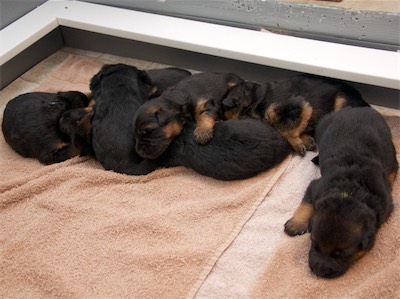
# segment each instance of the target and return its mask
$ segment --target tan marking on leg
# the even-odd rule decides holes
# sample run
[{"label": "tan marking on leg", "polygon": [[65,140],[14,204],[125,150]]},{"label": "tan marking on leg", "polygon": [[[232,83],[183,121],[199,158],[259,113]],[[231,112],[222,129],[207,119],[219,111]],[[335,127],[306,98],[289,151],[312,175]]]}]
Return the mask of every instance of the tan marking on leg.
[{"label": "tan marking on leg", "polygon": [[230,109],[224,112],[224,115],[226,119],[238,119],[240,118],[239,109],[237,108],[233,108],[231,109]]},{"label": "tan marking on leg", "polygon": [[93,112],[93,106],[89,106],[83,109],[86,113],[90,113]]},{"label": "tan marking on leg", "polygon": [[230,88],[237,85],[237,83],[233,82],[228,82],[228,87]]},{"label": "tan marking on leg", "polygon": [[213,136],[213,128],[217,119],[208,114],[208,112],[205,107],[208,101],[208,100],[204,98],[200,98],[197,102],[195,112],[196,128],[194,132],[195,142],[203,144],[209,141]]},{"label": "tan marking on leg", "polygon": [[312,151],[316,150],[317,148],[316,142],[315,142],[314,138],[307,134],[302,134],[300,137],[300,138],[305,146],[307,150]]},{"label": "tan marking on leg", "polygon": [[197,101],[195,109],[195,119],[197,119],[202,113],[206,111],[205,106],[208,101],[206,98],[199,98]]},{"label": "tan marking on leg", "polygon": [[313,213],[313,208],[312,204],[302,202],[299,207],[298,207],[294,213],[293,217],[286,222],[285,227],[285,231],[288,235],[292,236],[299,235],[306,233],[308,230],[309,225],[309,221]]},{"label": "tan marking on leg", "polygon": [[91,99],[90,100],[88,106],[90,107],[94,107],[96,103],[96,102],[93,98]]},{"label": "tan marking on leg", "polygon": [[172,138],[180,134],[183,128],[183,127],[179,122],[175,121],[169,123],[162,128],[162,132],[163,132],[165,138],[170,139],[168,138]]},{"label": "tan marking on leg", "polygon": [[211,116],[206,113],[208,112],[204,112],[195,120],[197,121],[196,128],[194,132],[196,142],[199,143],[203,144],[207,142],[212,139],[213,135],[213,128],[215,124],[216,120]]},{"label": "tan marking on leg", "polygon": [[346,104],[347,100],[346,99],[343,95],[340,94],[336,96],[333,109],[333,112],[336,112],[343,108]]},{"label": "tan marking on leg", "polygon": [[303,141],[301,137],[302,134],[308,125],[310,118],[312,117],[313,109],[308,101],[303,101],[303,107],[298,126],[292,129],[291,128],[287,128],[279,130],[282,135],[286,138],[291,146],[299,155],[304,156],[307,150],[307,145]]},{"label": "tan marking on leg", "polygon": [[279,122],[280,120],[279,116],[277,114],[275,109],[277,108],[279,104],[277,103],[273,103],[271,104],[270,104],[265,112],[265,114],[264,116],[268,123],[273,126]]},{"label": "tan marking on leg", "polygon": [[77,147],[71,145],[70,157],[73,158],[71,157],[79,156],[81,153],[81,149]]}]

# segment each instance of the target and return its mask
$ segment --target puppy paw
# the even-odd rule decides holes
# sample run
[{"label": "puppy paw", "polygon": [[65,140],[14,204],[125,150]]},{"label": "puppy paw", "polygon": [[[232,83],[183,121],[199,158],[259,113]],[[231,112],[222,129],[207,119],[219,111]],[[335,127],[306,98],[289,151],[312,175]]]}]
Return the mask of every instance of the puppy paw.
[{"label": "puppy paw", "polygon": [[291,218],[285,223],[284,228],[285,233],[290,236],[295,236],[304,234],[308,232],[308,223],[302,223],[296,222],[294,218]]},{"label": "puppy paw", "polygon": [[303,157],[304,156],[305,156],[307,149],[304,143],[299,143],[297,144],[293,147],[293,148],[296,153]]},{"label": "puppy paw", "polygon": [[300,138],[302,139],[307,151],[315,151],[317,149],[317,145],[313,137],[312,137],[308,135],[304,135]]},{"label": "puppy paw", "polygon": [[211,140],[213,137],[213,129],[206,129],[198,127],[194,130],[194,137],[196,142],[200,144],[204,144]]}]

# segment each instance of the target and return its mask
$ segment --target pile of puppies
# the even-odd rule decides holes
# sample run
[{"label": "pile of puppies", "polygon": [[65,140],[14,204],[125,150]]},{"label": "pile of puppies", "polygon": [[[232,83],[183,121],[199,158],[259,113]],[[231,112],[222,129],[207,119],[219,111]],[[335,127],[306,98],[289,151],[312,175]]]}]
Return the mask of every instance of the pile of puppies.
[{"label": "pile of puppies", "polygon": [[322,277],[336,277],[345,273],[352,263],[372,248],[377,230],[389,216],[393,208],[391,191],[398,169],[398,164],[390,130],[382,116],[370,107],[355,89],[341,81],[305,74],[278,81],[262,83],[248,82],[232,73],[205,73],[193,74],[178,67],[145,71],[123,64],[104,65],[90,82],[92,98],[75,91],[52,94],[36,92],[21,95],[9,101],[4,112],[2,128],[6,142],[20,155],[36,159],[45,164],[57,163],[78,155],[93,155],[105,169],[131,175],[143,175],[162,167],[184,166],[216,179],[229,180],[249,178],[280,163],[293,151],[303,157],[308,150],[319,149],[319,155],[312,161],[321,167],[321,178],[310,183],[301,204],[292,217],[285,225],[285,232],[291,236],[311,232],[312,245],[309,254],[309,266],[315,274]]}]

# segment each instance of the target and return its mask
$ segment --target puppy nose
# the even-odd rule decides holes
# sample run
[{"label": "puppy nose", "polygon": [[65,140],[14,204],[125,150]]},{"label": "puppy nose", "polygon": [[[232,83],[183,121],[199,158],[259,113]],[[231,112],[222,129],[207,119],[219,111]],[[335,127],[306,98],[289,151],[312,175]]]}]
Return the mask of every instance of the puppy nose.
[{"label": "puppy nose", "polygon": [[313,273],[320,277],[327,278],[334,278],[339,276],[345,273],[347,269],[345,268],[347,267],[342,267],[334,261],[332,260],[327,261],[320,259],[315,259],[315,258],[309,260],[309,266]]}]

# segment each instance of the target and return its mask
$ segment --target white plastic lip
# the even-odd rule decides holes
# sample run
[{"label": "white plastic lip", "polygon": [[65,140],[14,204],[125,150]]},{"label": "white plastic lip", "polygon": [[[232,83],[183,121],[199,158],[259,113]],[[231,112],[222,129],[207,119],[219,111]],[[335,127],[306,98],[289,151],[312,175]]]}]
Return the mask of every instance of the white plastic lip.
[{"label": "white plastic lip", "polygon": [[77,1],[50,0],[0,31],[0,65],[2,65],[59,26],[64,26],[143,42],[196,52],[243,61],[301,72],[309,73],[389,88],[400,89],[400,52],[387,51],[325,42],[219,25],[105,6]]}]

